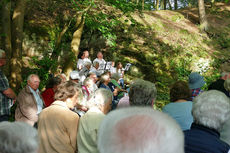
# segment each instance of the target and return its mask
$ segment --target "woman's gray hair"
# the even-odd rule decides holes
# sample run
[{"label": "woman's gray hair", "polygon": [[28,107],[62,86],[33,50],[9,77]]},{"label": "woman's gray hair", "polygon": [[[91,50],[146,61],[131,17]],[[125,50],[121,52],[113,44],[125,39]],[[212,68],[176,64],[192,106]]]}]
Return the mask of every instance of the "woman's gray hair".
[{"label": "woman's gray hair", "polygon": [[108,73],[103,73],[105,74],[102,74],[100,78],[100,82],[103,83],[110,77]]},{"label": "woman's gray hair", "polygon": [[192,110],[192,114],[194,118],[194,122],[200,125],[202,125],[212,129],[214,129],[218,131],[220,130],[225,122],[230,116],[230,99],[223,93],[219,91],[215,90],[208,90],[210,91],[205,91],[196,97],[195,97],[193,101],[194,101]]},{"label": "woman's gray hair", "polygon": [[127,108],[118,109],[110,112],[103,120],[100,126],[98,134],[98,148],[100,153],[154,153],[152,152],[161,153],[184,153],[184,136],[182,131],[178,124],[170,117],[166,114],[148,107],[125,107]]},{"label": "woman's gray hair", "polygon": [[99,88],[101,89],[96,90],[93,94],[90,99],[87,103],[89,106],[89,107],[93,106],[97,106],[104,105],[109,102],[111,102],[111,101],[113,97],[113,93],[109,90],[103,88]]},{"label": "woman's gray hair", "polygon": [[94,61],[93,63],[93,67],[94,67],[98,64],[100,63],[98,61]]},{"label": "woman's gray hair", "polygon": [[224,85],[225,91],[226,89],[229,93],[230,91],[230,78],[229,78],[225,80]]},{"label": "woman's gray hair", "polygon": [[157,94],[157,90],[154,84],[154,83],[147,81],[139,79],[135,81],[131,84],[130,89],[129,95],[130,101],[130,105],[135,106],[151,106],[153,102],[156,98]]},{"label": "woman's gray hair", "polygon": [[72,98],[76,93],[77,92],[78,92],[78,96],[81,100],[83,97],[83,95],[82,90],[79,84],[78,84],[73,81],[68,81],[64,82],[59,85],[58,85],[57,89],[55,93],[54,99],[56,100],[65,101],[69,98]]},{"label": "woman's gray hair", "polygon": [[90,61],[89,63],[88,61],[84,63],[84,66],[91,66],[92,65]]},{"label": "woman's gray hair", "polygon": [[38,137],[37,130],[31,126],[25,123],[21,122],[1,122],[0,125],[0,152],[3,153],[36,153],[38,149]]},{"label": "woman's gray hair", "polygon": [[116,80],[117,82],[120,78],[120,75],[117,73],[112,73],[111,78],[112,79]]}]

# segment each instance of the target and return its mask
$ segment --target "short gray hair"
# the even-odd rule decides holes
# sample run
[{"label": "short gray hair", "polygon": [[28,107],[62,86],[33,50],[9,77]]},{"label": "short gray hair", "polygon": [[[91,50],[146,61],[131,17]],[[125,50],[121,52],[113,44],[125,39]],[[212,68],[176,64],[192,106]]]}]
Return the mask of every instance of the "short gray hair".
[{"label": "short gray hair", "polygon": [[205,91],[196,97],[195,97],[193,101],[194,101],[192,110],[192,114],[194,118],[194,122],[200,125],[206,126],[206,127],[217,130],[218,131],[220,130],[227,119],[229,118],[230,114],[230,99],[223,93],[219,91],[215,90],[208,90],[210,91]]},{"label": "short gray hair", "polygon": [[94,82],[92,78],[88,77],[83,81],[83,85],[86,85],[84,86],[88,85],[93,86]]},{"label": "short gray hair", "polygon": [[91,66],[92,65],[91,62],[88,61],[84,63],[84,66]]},{"label": "short gray hair", "polygon": [[1,49],[0,50],[0,58],[3,58],[3,54],[5,54],[5,51]]},{"label": "short gray hair", "polygon": [[117,81],[120,79],[120,75],[117,73],[112,73],[111,78]]},{"label": "short gray hair", "polygon": [[184,138],[183,133],[181,129],[175,120],[174,120],[166,114],[148,107],[125,107],[127,108],[118,109],[111,112],[104,118],[100,126],[98,136],[98,148],[101,153],[148,153],[152,152],[161,153],[184,153]]},{"label": "short gray hair", "polygon": [[27,77],[27,81],[32,81],[30,80],[34,77],[36,77],[40,79],[38,75],[36,74],[31,74]]},{"label": "short gray hair", "polygon": [[89,106],[94,106],[92,105],[96,106],[95,105],[97,106],[104,105],[112,100],[113,94],[111,91],[103,88],[99,88],[101,89],[96,90],[93,94],[88,102],[87,102]]},{"label": "short gray hair", "polygon": [[36,153],[38,149],[38,137],[37,130],[31,126],[25,123],[21,122],[1,122],[0,125],[0,136],[1,134],[0,141],[0,147],[1,153]]},{"label": "short gray hair", "polygon": [[100,63],[98,61],[94,61],[93,63],[93,67],[94,67],[98,64]]},{"label": "short gray hair", "polygon": [[133,106],[141,106],[152,105],[153,100],[155,100],[157,95],[157,90],[154,83],[152,83],[152,82],[139,79],[135,81],[134,82],[132,85],[131,83],[129,95],[130,101],[130,105]]}]

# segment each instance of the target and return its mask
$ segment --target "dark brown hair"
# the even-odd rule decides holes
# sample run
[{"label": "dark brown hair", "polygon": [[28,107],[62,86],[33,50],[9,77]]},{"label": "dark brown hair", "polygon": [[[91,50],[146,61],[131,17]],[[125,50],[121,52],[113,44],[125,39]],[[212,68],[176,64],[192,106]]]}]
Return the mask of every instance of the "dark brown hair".
[{"label": "dark brown hair", "polygon": [[187,82],[183,81],[178,81],[176,82],[172,85],[172,86],[170,90],[170,101],[173,102],[174,102],[180,99],[183,99],[188,101],[191,100],[192,93],[189,87]]}]

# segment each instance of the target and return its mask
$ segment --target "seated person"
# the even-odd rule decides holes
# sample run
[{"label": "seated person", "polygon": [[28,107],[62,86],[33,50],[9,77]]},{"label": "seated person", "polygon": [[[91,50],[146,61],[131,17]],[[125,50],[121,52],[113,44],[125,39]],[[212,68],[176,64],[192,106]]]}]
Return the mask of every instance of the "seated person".
[{"label": "seated person", "polygon": [[119,89],[118,96],[118,100],[122,98],[124,96],[124,92],[128,92],[126,90],[122,89],[122,88],[118,82],[118,81],[120,78],[119,74],[118,73],[115,73],[111,74],[111,80],[108,85],[108,86],[114,90],[116,89],[114,88],[118,88]]},{"label": "seated person", "polygon": [[91,63],[90,62],[86,62],[85,61],[84,66],[79,73],[80,79],[80,83],[83,84],[83,82],[86,78],[89,72],[91,67]]},{"label": "seated person", "polygon": [[98,76],[102,75],[101,74],[101,71],[99,71],[99,63],[100,62],[96,61],[92,64],[94,65],[92,66],[89,73],[94,73]]},{"label": "seated person", "polygon": [[30,125],[27,124],[22,122],[9,122],[5,121],[0,123],[0,152],[3,153],[36,153],[38,149],[38,137],[37,130]]},{"label": "seated person", "polygon": [[101,76],[99,88],[104,88],[111,91],[112,93],[113,91],[113,96],[112,109],[115,109],[117,105],[118,101],[117,100],[118,92],[120,91],[118,87],[112,88],[109,87],[109,84],[111,80],[110,77],[109,73],[105,73]]},{"label": "seated person", "polygon": [[185,136],[185,152],[188,153],[228,153],[230,150],[230,146],[226,143],[220,140],[220,136],[219,132],[221,129],[223,125],[228,119],[230,116],[230,101],[228,97],[223,93],[219,91],[215,90],[211,90],[209,91],[205,91],[196,97],[193,102],[192,113],[194,118],[194,122],[191,127],[191,129],[184,132]]},{"label": "seated person", "polygon": [[51,105],[55,100],[54,99],[54,95],[58,85],[60,84],[62,80],[58,77],[53,77],[55,78],[52,78],[49,80],[47,85],[46,86],[46,90],[41,94],[44,101],[45,107],[47,107]]},{"label": "seated person", "polygon": [[93,79],[92,79],[88,77],[88,78],[85,79],[82,86],[83,95],[85,99],[85,100],[89,100],[91,94],[94,93],[94,84]]},{"label": "seated person", "polygon": [[163,107],[162,111],[168,114],[173,118],[175,119],[182,129],[182,130],[186,130],[190,129],[191,125],[193,121],[193,117],[191,113],[192,107],[191,95],[191,91],[187,83],[183,81],[179,81],[175,82],[170,90],[170,99],[171,103],[168,104]]},{"label": "seated person", "polygon": [[105,116],[110,110],[111,109],[112,97],[112,92],[108,90],[102,88],[97,90],[89,101],[89,109],[84,116],[81,117],[79,123],[77,139],[78,152],[83,153],[99,153],[98,149],[97,148],[97,137],[98,131],[100,124]]},{"label": "seated person", "polygon": [[74,70],[75,71],[70,72],[70,79],[69,80],[76,82],[74,83],[79,83],[80,81],[80,77],[79,72]]},{"label": "seated person", "polygon": [[110,112],[103,120],[100,126],[98,136],[98,148],[100,153],[184,153],[184,138],[183,133],[179,126],[172,118],[165,114],[159,111],[153,109],[149,107],[126,107],[128,108],[118,109]]},{"label": "seated person", "polygon": [[192,72],[189,76],[189,87],[192,91],[192,99],[198,95],[202,92],[204,91],[200,89],[202,88],[200,87],[203,87],[205,83],[203,76],[202,77],[199,73],[195,72]]}]

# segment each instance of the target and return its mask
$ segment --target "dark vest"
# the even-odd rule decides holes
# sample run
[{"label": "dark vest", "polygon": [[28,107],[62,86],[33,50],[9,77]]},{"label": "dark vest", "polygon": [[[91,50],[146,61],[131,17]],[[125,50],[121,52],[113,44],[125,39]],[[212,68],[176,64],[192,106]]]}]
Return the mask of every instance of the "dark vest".
[{"label": "dark vest", "polygon": [[220,133],[215,130],[199,125],[193,123],[190,130],[188,130],[184,131],[185,137],[185,153],[228,153],[230,146],[226,143],[221,140],[220,139]]}]

